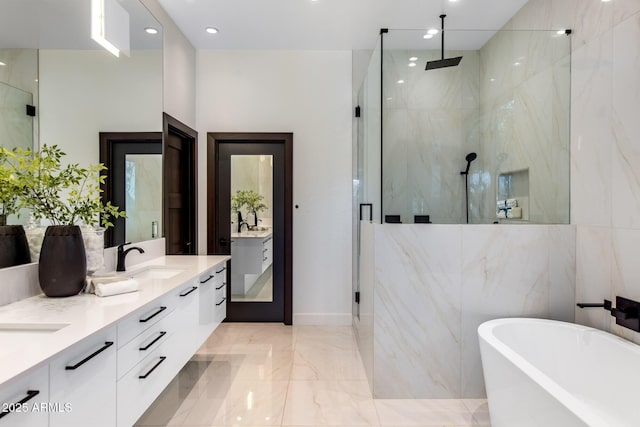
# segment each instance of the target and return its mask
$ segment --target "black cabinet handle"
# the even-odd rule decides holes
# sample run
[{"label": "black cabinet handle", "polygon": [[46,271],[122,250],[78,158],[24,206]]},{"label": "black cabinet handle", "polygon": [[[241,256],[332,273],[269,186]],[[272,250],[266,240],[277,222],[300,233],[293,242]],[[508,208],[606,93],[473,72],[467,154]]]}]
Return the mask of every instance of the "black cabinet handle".
[{"label": "black cabinet handle", "polygon": [[200,281],[200,284],[202,284],[206,283],[211,280],[214,276],[215,275],[209,275],[209,276],[206,280],[202,281]]},{"label": "black cabinet handle", "polygon": [[263,253],[267,252],[268,250],[266,247],[264,250],[263,248]]},{"label": "black cabinet handle", "polygon": [[224,298],[218,303],[216,303],[216,306],[220,306],[222,304],[226,301],[226,298]]},{"label": "black cabinet handle", "polygon": [[268,238],[263,241],[263,244],[268,242],[273,238],[271,237]]},{"label": "black cabinet handle", "polygon": [[216,290],[220,290],[221,289],[225,286],[226,286],[226,282],[222,282],[224,283],[220,286],[215,288]]},{"label": "black cabinet handle", "polygon": [[[9,408],[13,408],[18,407],[24,404],[33,398],[40,393],[39,390],[28,390],[27,392],[27,396],[22,399],[16,403],[8,405]],[[0,419],[9,414],[12,413],[10,410],[3,410],[0,414]]]},{"label": "black cabinet handle", "polygon": [[161,306],[155,313],[146,318],[138,320],[142,323],[145,323],[161,313],[162,312],[168,308],[165,306]]},{"label": "black cabinet handle", "polygon": [[220,270],[215,272],[217,274],[219,274],[226,270],[226,267],[224,267]]},{"label": "black cabinet handle", "polygon": [[268,258],[267,257],[263,257],[263,261],[266,261]]},{"label": "black cabinet handle", "polygon": [[196,290],[198,288],[194,286],[195,287],[193,287],[188,291],[184,293],[179,294],[180,297],[184,297],[190,294]]},{"label": "black cabinet handle", "polygon": [[114,343],[110,341],[106,341],[104,346],[99,349],[76,364],[71,366],[67,366],[66,365],[65,370],[74,370],[78,368],[84,364],[113,345]]},{"label": "black cabinet handle", "polygon": [[138,349],[141,351],[145,351],[149,349],[152,346],[159,340],[167,334],[167,332],[165,331],[161,331],[158,337],[157,337],[147,345]]},{"label": "black cabinet handle", "polygon": [[139,379],[145,379],[162,363],[166,360],[166,357],[165,356],[161,356],[159,361],[145,374],[139,376]]}]

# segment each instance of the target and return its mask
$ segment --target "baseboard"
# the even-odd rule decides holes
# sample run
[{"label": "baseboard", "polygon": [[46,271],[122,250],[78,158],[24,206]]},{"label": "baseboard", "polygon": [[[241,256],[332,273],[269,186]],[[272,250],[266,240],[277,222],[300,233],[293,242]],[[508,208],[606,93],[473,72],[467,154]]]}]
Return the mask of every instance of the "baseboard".
[{"label": "baseboard", "polygon": [[350,326],[352,323],[352,313],[295,313],[293,316],[293,325],[297,325],[302,326],[306,325],[321,326]]}]

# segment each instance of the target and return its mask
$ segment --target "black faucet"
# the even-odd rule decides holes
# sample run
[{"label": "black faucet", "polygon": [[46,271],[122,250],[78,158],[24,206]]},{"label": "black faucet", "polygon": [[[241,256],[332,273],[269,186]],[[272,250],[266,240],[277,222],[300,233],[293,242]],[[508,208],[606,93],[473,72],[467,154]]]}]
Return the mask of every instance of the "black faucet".
[{"label": "black faucet", "polygon": [[131,247],[124,251],[124,246],[131,244],[131,241],[126,243],[122,244],[117,247],[117,264],[116,271],[123,272],[121,271],[126,271],[125,264],[125,258],[128,253],[133,250],[137,250],[141,254],[145,252],[142,248],[138,247]]}]

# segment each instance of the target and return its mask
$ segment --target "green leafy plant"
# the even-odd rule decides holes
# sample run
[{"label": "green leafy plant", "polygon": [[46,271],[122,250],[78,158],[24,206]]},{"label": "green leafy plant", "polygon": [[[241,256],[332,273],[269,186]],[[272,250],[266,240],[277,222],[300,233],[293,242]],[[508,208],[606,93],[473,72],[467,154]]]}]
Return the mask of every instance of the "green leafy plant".
[{"label": "green leafy plant", "polygon": [[18,149],[14,152],[16,161],[13,165],[14,172],[19,182],[24,184],[21,189],[19,207],[31,208],[34,219],[48,219],[55,225],[75,225],[81,222],[87,225],[94,226],[99,223],[106,228],[113,226],[112,218],[126,217],[126,213],[110,203],[102,203],[100,185],[104,183],[106,176],[100,173],[107,169],[103,164],[91,165],[85,168],[75,164],[70,164],[63,166],[61,160],[66,154],[55,145],[51,146],[44,145],[40,151],[35,151]]},{"label": "green leafy plant", "polygon": [[243,205],[247,207],[248,212],[257,213],[265,210],[268,208],[262,201],[265,197],[252,190],[238,190],[235,195],[232,195],[231,202],[232,211],[237,212],[242,209]]},{"label": "green leafy plant", "polygon": [[6,217],[11,214],[17,214],[19,210],[19,197],[22,191],[23,183],[16,175],[12,161],[16,158],[16,149],[10,150],[0,146],[0,226],[6,221]]}]

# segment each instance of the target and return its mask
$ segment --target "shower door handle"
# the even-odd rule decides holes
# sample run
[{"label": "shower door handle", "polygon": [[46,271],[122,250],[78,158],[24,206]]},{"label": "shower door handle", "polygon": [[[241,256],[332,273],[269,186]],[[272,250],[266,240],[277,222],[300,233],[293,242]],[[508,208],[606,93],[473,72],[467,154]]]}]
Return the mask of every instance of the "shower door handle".
[{"label": "shower door handle", "polygon": [[372,221],[373,215],[373,204],[371,203],[361,203],[359,206],[359,219],[362,220],[363,220],[363,207],[369,207],[369,221]]}]

